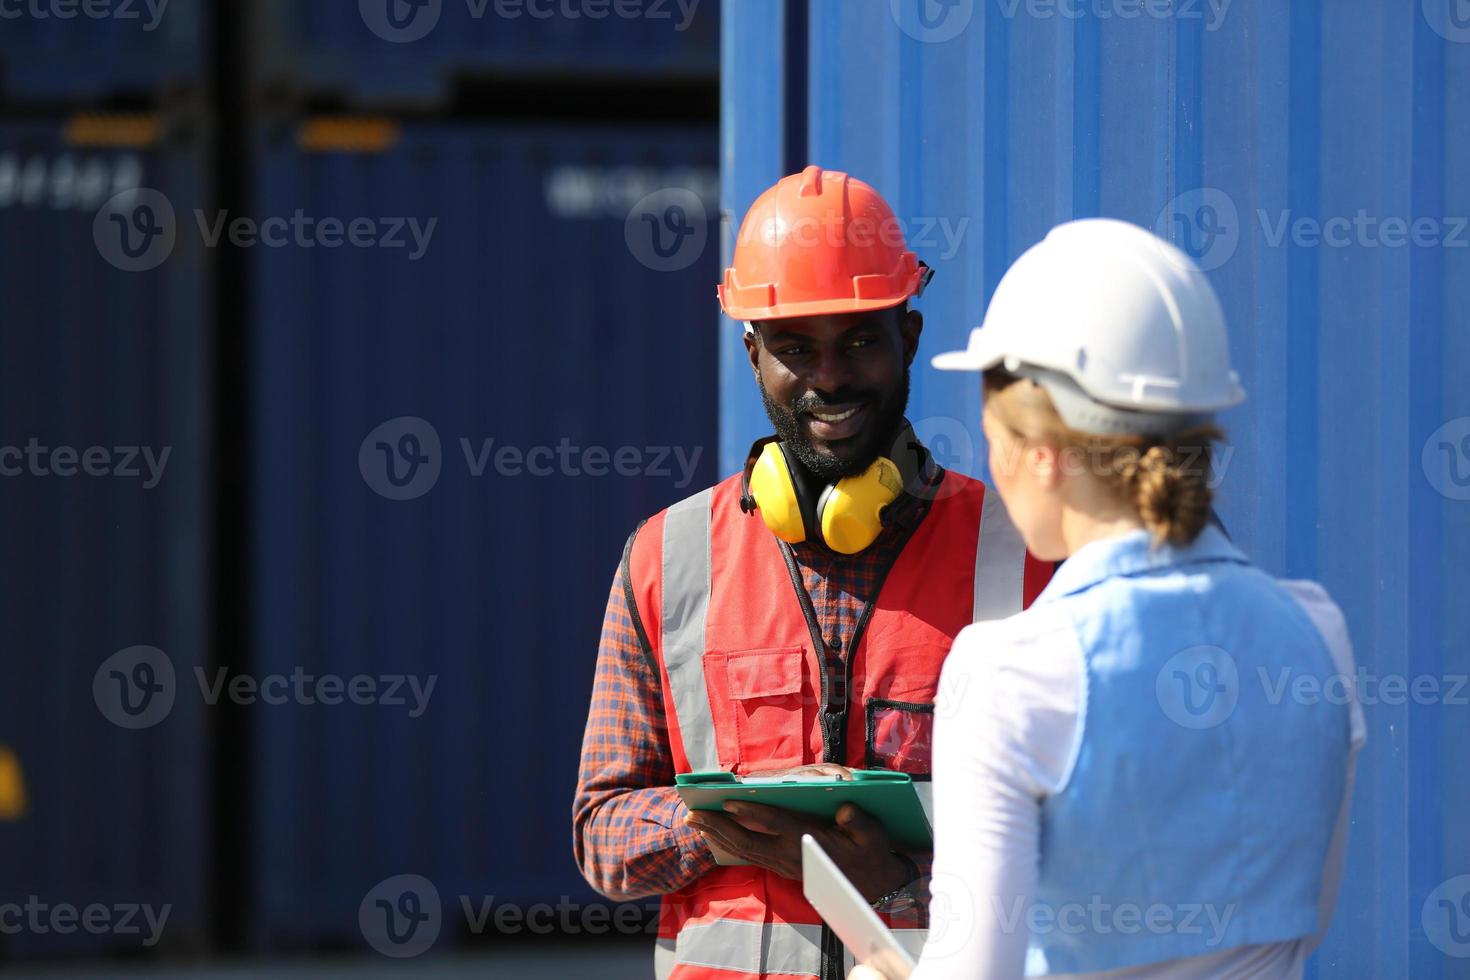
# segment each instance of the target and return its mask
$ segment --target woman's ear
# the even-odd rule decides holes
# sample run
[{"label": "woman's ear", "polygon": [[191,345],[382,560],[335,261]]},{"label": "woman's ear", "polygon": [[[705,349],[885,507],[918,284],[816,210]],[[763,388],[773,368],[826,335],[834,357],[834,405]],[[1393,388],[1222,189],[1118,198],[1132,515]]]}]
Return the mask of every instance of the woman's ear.
[{"label": "woman's ear", "polygon": [[1061,484],[1065,469],[1062,450],[1057,446],[1043,442],[1036,442],[1029,445],[1026,450],[1028,466],[1040,485],[1047,490],[1054,490]]}]

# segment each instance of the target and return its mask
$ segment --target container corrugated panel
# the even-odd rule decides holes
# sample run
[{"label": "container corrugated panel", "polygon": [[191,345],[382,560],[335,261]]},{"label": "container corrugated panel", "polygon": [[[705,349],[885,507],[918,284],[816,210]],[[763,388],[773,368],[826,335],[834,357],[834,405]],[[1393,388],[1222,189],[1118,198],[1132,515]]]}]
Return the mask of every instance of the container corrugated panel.
[{"label": "container corrugated panel", "polygon": [[261,87],[340,95],[357,104],[434,103],[447,97],[456,78],[498,77],[660,80],[713,79],[718,71],[718,33],[720,0],[362,0],[358,3],[301,3],[294,0],[267,0],[256,14],[258,73]]},{"label": "container corrugated panel", "polygon": [[[713,481],[716,409],[713,213],[718,193],[714,128],[619,129],[411,124],[375,139],[380,152],[306,152],[280,134],[260,138],[256,198],[261,217],[362,220],[360,246],[257,248],[252,255],[254,664],[259,675],[368,676],[399,704],[286,704],[254,716],[254,942],[274,948],[361,940],[358,907],[375,883],[398,874],[423,875],[443,898],[443,939],[467,928],[457,896],[508,903],[592,899],[571,858],[570,808],[603,611],[624,542],[638,521]],[[410,681],[389,691],[394,676],[417,680],[427,708],[417,711]],[[299,130],[314,147],[329,127],[314,123]],[[336,139],[366,147],[339,128]]]},{"label": "container corrugated panel", "polygon": [[[163,263],[146,272],[118,268],[115,232],[105,202],[148,188],[167,198],[180,216],[205,205],[205,146],[193,140],[134,147],[76,144],[74,122],[0,121],[0,374],[0,535],[6,550],[0,584],[0,631],[7,645],[0,666],[0,740],[20,761],[26,798],[24,819],[0,825],[0,904],[38,901],[48,908],[105,906],[107,930],[54,931],[46,910],[0,941],[0,957],[144,950],[146,936],[121,930],[119,906],[147,904],[170,912],[156,950],[196,950],[204,927],[208,861],[206,708],[191,673],[208,657],[210,413],[210,285],[204,248],[180,235],[172,252],[140,255]],[[137,673],[136,646],[154,647],[167,662],[151,661],[152,679]],[[92,122],[89,132],[139,133],[135,123],[104,127]]]},{"label": "container corrugated panel", "polygon": [[163,94],[196,89],[203,85],[208,53],[208,6],[205,0],[8,0],[0,5],[0,99],[10,102],[39,102],[88,105],[110,97],[156,97]]},{"label": "container corrugated panel", "polygon": [[[1076,217],[1115,216],[1163,231],[1197,256],[1219,290],[1232,326],[1232,353],[1252,400],[1222,417],[1231,434],[1220,509],[1235,538],[1272,573],[1321,579],[1344,607],[1365,674],[1370,743],[1360,763],[1348,875],[1332,930],[1311,969],[1319,977],[1464,977],[1470,943],[1470,835],[1465,834],[1470,788],[1460,755],[1470,736],[1463,677],[1470,672],[1470,553],[1470,259],[1469,116],[1460,108],[1470,84],[1470,30],[1448,3],[1134,4],[1042,4],[1019,0],[898,5],[882,0],[820,0],[809,7],[809,159],[869,179],[894,202],[921,257],[935,266],[921,357],[962,345],[1007,265],[1055,224]],[[985,476],[978,381],[916,369],[911,415],[954,467]],[[743,157],[744,130],[725,129],[726,189],[765,186],[779,176],[764,153]],[[724,118],[781,117],[790,100],[726,76]],[[774,9],[766,17],[726,15],[726,47],[763,43],[778,26]],[[723,394],[722,431],[764,429],[760,407],[738,390]],[[769,45],[766,64],[742,63],[742,78],[783,69]],[[721,446],[727,466],[745,446]]]}]

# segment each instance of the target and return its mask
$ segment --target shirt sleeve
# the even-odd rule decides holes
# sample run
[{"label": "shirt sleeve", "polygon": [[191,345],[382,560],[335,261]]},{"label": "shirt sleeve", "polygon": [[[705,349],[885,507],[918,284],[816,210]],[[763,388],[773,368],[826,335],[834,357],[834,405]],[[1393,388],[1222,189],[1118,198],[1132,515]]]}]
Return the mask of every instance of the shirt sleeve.
[{"label": "shirt sleeve", "polygon": [[[1318,907],[1319,931],[1306,941],[1305,953],[1313,952],[1325,937],[1333,916],[1344,870],[1357,756],[1367,740],[1365,719],[1355,686],[1349,683],[1349,737],[1345,789],[1324,865]],[[1322,635],[1332,657],[1334,670],[1344,678],[1356,678],[1355,656],[1342,611],[1319,583],[1304,581],[1281,581],[1281,585],[1302,607]]]},{"label": "shirt sleeve", "polygon": [[674,774],[659,678],[650,653],[639,634],[620,569],[614,579],[602,629],[590,709],[582,747],[578,782],[573,808],[574,853],[581,872],[594,889],[613,900],[622,901],[672,892],[694,881],[715,866],[714,858],[698,834],[683,824],[687,809],[672,787]]},{"label": "shirt sleeve", "polygon": [[1029,937],[1027,914],[1038,876],[1042,801],[1065,783],[1076,751],[1083,656],[1069,622],[1046,606],[1003,621],[972,625],[960,634],[943,668],[937,704],[934,764],[935,849],[930,908],[930,932],[913,980],[937,980],[950,977],[1011,978],[1023,976]]}]

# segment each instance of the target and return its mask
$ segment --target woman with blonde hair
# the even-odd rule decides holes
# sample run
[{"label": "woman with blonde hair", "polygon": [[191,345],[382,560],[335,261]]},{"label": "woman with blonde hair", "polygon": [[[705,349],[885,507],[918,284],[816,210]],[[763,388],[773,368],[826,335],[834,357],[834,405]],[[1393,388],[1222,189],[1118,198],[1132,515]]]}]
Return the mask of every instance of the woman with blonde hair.
[{"label": "woman with blonde hair", "polygon": [[[937,356],[940,369],[983,371],[984,416],[993,484],[1033,555],[1066,562],[1031,608],[1006,620],[975,624],[960,634],[944,667],[937,707],[934,761],[935,851],[929,938],[914,976],[923,979],[1056,975],[1119,978],[1296,978],[1329,922],[1341,872],[1355,754],[1365,739],[1361,711],[1352,699],[1301,696],[1353,676],[1352,654],[1341,612],[1319,585],[1275,581],[1252,564],[1213,521],[1211,447],[1223,437],[1212,416],[1245,398],[1230,362],[1223,312],[1203,274],[1183,253],[1140,228],[1117,221],[1091,220],[1061,225],[1008,270],[967,350]],[[852,977],[881,976],[860,966]]]}]

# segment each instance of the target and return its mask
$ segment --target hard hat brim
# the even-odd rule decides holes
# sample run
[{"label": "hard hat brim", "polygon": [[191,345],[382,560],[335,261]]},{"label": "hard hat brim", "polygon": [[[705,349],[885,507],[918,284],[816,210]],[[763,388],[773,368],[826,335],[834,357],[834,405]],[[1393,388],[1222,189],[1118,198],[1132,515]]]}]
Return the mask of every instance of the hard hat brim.
[{"label": "hard hat brim", "polygon": [[855,299],[827,300],[780,304],[764,307],[732,307],[725,304],[723,295],[720,296],[722,309],[727,316],[738,321],[755,322],[825,315],[852,314],[878,311],[898,306],[910,300],[914,294],[910,293],[902,296],[859,300]]},{"label": "hard hat brim", "polygon": [[968,346],[964,349],[945,352],[935,355],[931,360],[932,366],[938,370],[982,372],[997,366],[1004,360],[1004,353],[995,349],[996,345],[987,342],[988,336],[982,328],[975,328],[971,333]]}]

